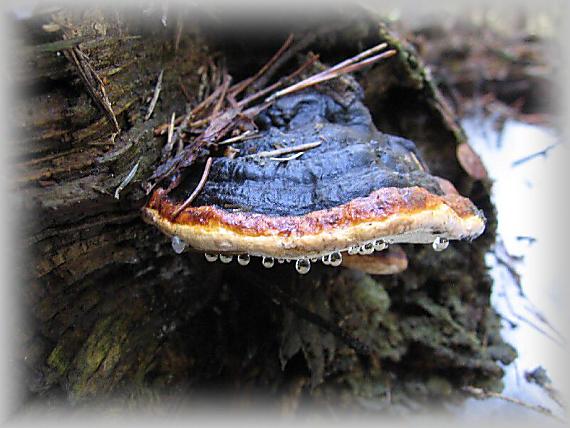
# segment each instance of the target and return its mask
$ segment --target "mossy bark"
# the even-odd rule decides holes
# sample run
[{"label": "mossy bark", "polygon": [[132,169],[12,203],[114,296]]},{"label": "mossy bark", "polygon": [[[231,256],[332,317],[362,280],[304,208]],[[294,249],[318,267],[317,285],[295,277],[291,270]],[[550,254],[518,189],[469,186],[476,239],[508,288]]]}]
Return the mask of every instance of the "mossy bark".
[{"label": "mossy bark", "polygon": [[[365,88],[367,103],[380,130],[405,136],[416,142],[435,173],[449,179],[487,213],[489,221],[486,234],[473,243],[455,243],[443,254],[421,246],[406,246],[410,268],[399,276],[373,277],[345,270],[321,267],[300,278],[289,265],[267,271],[253,265],[246,268],[205,263],[201,255],[175,255],[167,238],[141,220],[140,209],[147,199],[141,184],[156,168],[165,139],[154,135],[153,128],[185,112],[186,101],[180,86],[192,97],[199,93],[200,78],[197,71],[215,50],[225,59],[235,77],[251,75],[277,48],[289,29],[283,26],[257,49],[246,39],[233,38],[181,13],[164,27],[160,11],[94,10],[41,15],[19,22],[25,47],[17,81],[23,90],[16,109],[20,133],[17,186],[23,209],[32,219],[23,230],[33,263],[22,288],[23,303],[31,321],[21,333],[21,355],[30,399],[63,398],[65,402],[88,403],[113,393],[145,403],[147,390],[165,397],[217,388],[241,392],[241,404],[251,390],[265,389],[288,409],[296,408],[302,396],[315,403],[348,397],[349,406],[362,406],[365,399],[380,403],[388,390],[394,403],[405,404],[441,396],[452,397],[463,385],[500,385],[501,369],[496,361],[513,359],[512,350],[500,340],[497,318],[489,303],[491,284],[483,258],[494,238],[494,214],[487,184],[469,178],[455,158],[455,146],[466,139],[413,50],[377,20],[358,13],[338,19],[338,29],[320,33],[309,46],[326,61],[335,62],[371,44],[386,40],[400,51],[393,61],[357,76]],[[120,129],[119,133],[79,77],[77,68],[62,51],[71,46],[80,48],[101,80]],[[342,328],[367,345],[371,352],[364,359],[336,336],[302,317],[291,302]],[[159,100],[151,119],[144,119],[160,70],[165,71]],[[113,193],[137,164],[136,174],[116,199]],[[279,293],[287,293],[288,301],[281,301]]]}]

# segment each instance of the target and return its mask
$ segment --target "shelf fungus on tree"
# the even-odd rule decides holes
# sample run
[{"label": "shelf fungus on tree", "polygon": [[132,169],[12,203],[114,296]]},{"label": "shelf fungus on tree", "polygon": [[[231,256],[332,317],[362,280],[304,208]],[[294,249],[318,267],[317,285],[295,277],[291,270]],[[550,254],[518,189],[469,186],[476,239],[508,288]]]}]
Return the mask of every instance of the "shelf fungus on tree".
[{"label": "shelf fungus on tree", "polygon": [[[294,261],[300,274],[308,272],[313,261],[321,260],[325,265],[338,266],[343,263],[343,254],[351,256],[367,256],[394,243],[428,243],[438,250],[445,250],[450,240],[474,239],[484,231],[485,218],[470,200],[458,194],[451,183],[431,175],[412,141],[379,132],[374,126],[358,90],[349,97],[340,97],[333,93],[309,89],[279,99],[256,119],[258,133],[233,145],[240,153],[231,157],[214,157],[210,164],[207,180],[190,206],[181,209],[181,205],[201,181],[203,168],[193,166],[172,192],[157,186],[143,211],[145,219],[173,238],[173,246],[178,252],[186,245],[205,253],[208,260],[230,262],[234,256],[241,265],[249,263],[251,256],[259,256],[266,267],[285,261]],[[403,261],[401,257],[396,259],[401,269]]]}]

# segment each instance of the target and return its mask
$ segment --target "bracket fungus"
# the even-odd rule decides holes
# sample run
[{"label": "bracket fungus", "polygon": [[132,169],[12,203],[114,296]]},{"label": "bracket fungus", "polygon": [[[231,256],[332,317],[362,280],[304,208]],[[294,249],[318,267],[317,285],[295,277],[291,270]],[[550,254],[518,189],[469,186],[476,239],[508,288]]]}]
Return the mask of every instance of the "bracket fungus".
[{"label": "bracket fungus", "polygon": [[[450,240],[474,239],[484,231],[485,218],[470,200],[458,194],[451,183],[430,174],[413,142],[378,131],[361,99],[361,90],[357,88],[347,97],[317,89],[307,89],[279,99],[256,118],[257,134],[236,144],[237,154],[210,158],[206,166],[209,174],[202,174],[203,167],[192,168],[173,191],[157,186],[143,211],[145,219],[172,237],[175,250],[180,251],[184,244],[204,253],[209,261],[231,262],[233,255],[242,266],[248,264],[251,256],[261,257],[263,266],[270,268],[277,262],[294,261],[299,274],[308,272],[313,261],[321,260],[325,265],[340,266],[345,252],[349,255],[369,255],[394,243],[428,243],[438,251],[446,248]],[[191,206],[181,205],[198,188],[198,192]]]}]

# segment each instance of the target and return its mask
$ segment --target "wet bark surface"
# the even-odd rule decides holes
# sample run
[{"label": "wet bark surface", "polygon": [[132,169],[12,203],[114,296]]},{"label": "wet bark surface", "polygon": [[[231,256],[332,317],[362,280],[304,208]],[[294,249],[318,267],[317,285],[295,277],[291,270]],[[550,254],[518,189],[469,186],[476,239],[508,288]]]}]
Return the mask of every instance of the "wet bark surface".
[{"label": "wet bark surface", "polygon": [[[415,409],[417,404],[461,399],[460,389],[466,385],[500,389],[502,370],[499,362],[510,363],[515,353],[499,336],[499,321],[489,302],[491,283],[483,258],[494,239],[494,213],[488,183],[474,180],[463,171],[456,157],[456,147],[466,139],[413,49],[378,20],[353,12],[324,29],[281,28],[254,48],[245,31],[241,40],[206,26],[189,11],[163,26],[160,11],[59,11],[20,21],[23,52],[16,77],[23,93],[17,101],[17,123],[20,130],[17,187],[22,211],[37,219],[24,228],[24,240],[33,262],[19,290],[29,321],[19,333],[21,366],[28,402],[88,405],[112,395],[142,406],[153,397],[183,397],[191,401],[207,391],[225,391],[246,407],[263,390],[273,404],[293,412],[304,404],[344,403],[345,408],[377,412],[396,408]],[[473,243],[455,243],[441,254],[427,246],[403,245],[410,267],[400,275],[376,277],[340,268],[318,267],[302,278],[288,265],[270,269],[206,263],[201,254],[174,254],[169,239],[141,220],[140,209],[148,199],[141,184],[154,173],[166,138],[154,134],[155,127],[169,122],[172,112],[183,116],[187,103],[197,104],[200,91],[199,69],[217,52],[236,79],[251,75],[273,54],[291,29],[307,41],[306,49],[321,53],[322,62],[334,63],[384,39],[399,50],[392,61],[357,74],[376,128],[413,141],[433,173],[447,179],[484,211],[488,221],[485,234]],[[161,69],[163,73],[161,93],[151,118],[145,120]],[[115,199],[115,191],[135,169],[134,175]]]}]

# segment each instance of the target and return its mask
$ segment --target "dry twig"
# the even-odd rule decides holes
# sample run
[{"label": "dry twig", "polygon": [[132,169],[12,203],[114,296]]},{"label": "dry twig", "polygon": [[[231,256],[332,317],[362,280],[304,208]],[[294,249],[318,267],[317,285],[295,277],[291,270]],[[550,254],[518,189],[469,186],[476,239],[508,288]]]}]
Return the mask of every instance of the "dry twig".
[{"label": "dry twig", "polygon": [[257,80],[271,68],[287,50],[291,45],[294,38],[291,33],[286,40],[280,48],[268,62],[253,76],[249,78],[244,80],[235,86],[232,91],[232,95],[236,96]]},{"label": "dry twig", "polygon": [[506,396],[496,392],[482,390],[484,389],[468,386],[461,388],[466,392],[470,394],[474,397],[478,399],[484,399],[495,398],[518,405],[546,416],[548,416],[560,422],[565,422],[564,420],[556,415],[549,409],[543,406],[530,404],[518,399]]},{"label": "dry twig", "polygon": [[554,143],[556,144],[552,144],[541,150],[526,156],[513,162],[512,161],[512,166],[515,167],[523,164],[535,158],[540,157],[546,157],[551,150],[556,147],[559,143]]},{"label": "dry twig", "polygon": [[[176,132],[163,148],[162,163],[150,178],[154,183],[146,186],[147,193],[151,191],[158,182],[192,164],[202,149],[208,145],[228,144],[245,139],[256,127],[254,123],[254,118],[267,108],[278,98],[360,69],[365,66],[395,54],[396,50],[390,50],[374,55],[387,47],[387,43],[382,43],[336,65],[278,91],[274,92],[297,77],[317,60],[318,56],[310,54],[307,60],[292,73],[272,84],[238,100],[237,96],[249,87],[253,88],[261,86],[284,60],[290,58],[292,51],[309,42],[305,39],[293,47],[293,37],[289,36],[281,48],[254,76],[230,86],[231,78],[223,66],[218,68],[211,60],[210,67],[213,74],[210,80],[216,85],[212,92],[183,118],[179,118],[168,124],[161,125],[155,129],[155,135],[160,135],[178,125]],[[258,153],[254,157],[271,157],[281,160],[290,160],[294,158],[278,159],[280,155],[308,150],[322,144],[319,142]],[[183,132],[194,136],[189,144],[184,145],[180,135]],[[168,187],[167,192],[176,187],[181,178],[179,173]],[[178,141],[177,153],[172,157],[172,147]],[[263,102],[252,104],[272,92]],[[190,122],[190,118],[197,119]]]},{"label": "dry twig", "polygon": [[[538,310],[530,300],[523,290],[521,274],[520,276],[514,263],[522,258],[521,257],[511,255],[507,250],[502,240],[498,240],[495,249],[493,253],[498,264],[504,267],[512,278],[514,283],[517,288],[519,296],[527,301],[530,306],[525,309],[536,318],[541,323],[552,331],[555,335],[554,337],[534,322],[518,313],[513,307],[507,296],[505,301],[512,315],[517,319],[525,323],[529,326],[559,345],[564,346],[565,342],[565,338]],[[509,295],[505,291],[505,296]]]},{"label": "dry twig", "polygon": [[269,160],[280,162],[287,162],[298,158],[304,154],[306,152],[302,151],[287,157],[279,158],[281,157],[270,157]]},{"label": "dry twig", "polygon": [[286,154],[304,151],[312,149],[317,147],[321,145],[323,141],[317,141],[319,142],[307,143],[295,146],[291,146],[273,150],[269,151],[263,151],[255,154],[244,156],[244,158],[250,158],[277,157]]},{"label": "dry twig", "polygon": [[145,121],[150,119],[158,101],[162,86],[162,82],[164,71],[165,70],[161,70],[158,76],[156,85],[154,91],[147,113],[145,116]]},{"label": "dry twig", "polygon": [[241,141],[245,140],[254,136],[254,132],[250,130],[249,130],[235,137],[232,137],[219,142],[216,144],[219,146],[230,144]]},{"label": "dry twig", "polygon": [[132,181],[136,174],[137,173],[140,162],[140,160],[139,160],[116,189],[114,194],[114,198],[118,200],[120,192]]},{"label": "dry twig", "polygon": [[177,217],[181,211],[185,209],[198,195],[203,188],[207,180],[213,159],[211,156],[207,160],[202,177],[201,177],[200,181],[196,187],[193,192],[177,210],[172,215],[173,219]]},{"label": "dry twig", "polygon": [[111,123],[116,133],[120,132],[120,128],[110,102],[108,98],[102,81],[91,65],[88,57],[81,50],[78,46],[76,46],[69,49],[64,50],[64,54],[68,60],[76,66],[80,77],[96,105],[100,108]]},{"label": "dry twig", "polygon": [[173,112],[171,118],[170,126],[169,126],[168,130],[166,147],[168,147],[170,152],[173,144],[174,124],[176,114],[177,113]]},{"label": "dry twig", "polygon": [[316,38],[318,34],[312,33],[306,35],[303,39],[294,44],[277,59],[276,59],[263,75],[257,81],[252,84],[252,89],[258,90],[264,87],[270,80],[280,67],[281,67],[293,57],[297,53],[307,48]]},{"label": "dry twig", "polygon": [[[342,62],[322,72],[308,78],[298,83],[275,93],[266,99],[267,101],[271,101],[283,96],[315,85],[326,81],[334,79],[344,74],[356,71],[381,59],[390,57],[396,54],[396,50],[390,50],[374,56],[358,62],[354,59],[363,55],[361,54]],[[376,48],[381,47],[382,48],[386,47],[386,44],[381,44],[375,47]],[[374,47],[364,52],[374,52]]]}]

